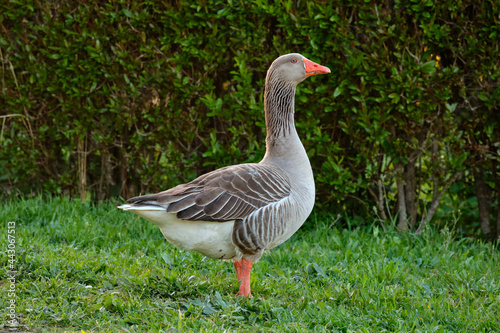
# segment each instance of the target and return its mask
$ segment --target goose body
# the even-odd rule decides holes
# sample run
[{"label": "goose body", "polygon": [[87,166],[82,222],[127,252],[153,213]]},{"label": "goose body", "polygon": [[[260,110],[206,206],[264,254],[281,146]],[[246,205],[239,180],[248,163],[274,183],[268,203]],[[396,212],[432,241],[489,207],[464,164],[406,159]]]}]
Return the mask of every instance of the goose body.
[{"label": "goose body", "polygon": [[232,260],[241,284],[238,294],[250,298],[250,272],[253,263],[258,261],[264,252],[281,244],[293,235],[306,220],[313,208],[315,196],[315,188],[312,170],[305,150],[298,136],[294,123],[294,98],[296,85],[308,76],[329,73],[329,69],[313,62],[298,54],[289,54],[276,58],[267,73],[264,99],[267,135],[266,142],[266,153],[261,162],[235,165],[222,168],[203,175],[190,182],[156,194],[135,197],[128,200],[129,204],[118,206],[124,210],[131,211],[157,225],[169,243],[180,248],[197,251],[210,258]]}]

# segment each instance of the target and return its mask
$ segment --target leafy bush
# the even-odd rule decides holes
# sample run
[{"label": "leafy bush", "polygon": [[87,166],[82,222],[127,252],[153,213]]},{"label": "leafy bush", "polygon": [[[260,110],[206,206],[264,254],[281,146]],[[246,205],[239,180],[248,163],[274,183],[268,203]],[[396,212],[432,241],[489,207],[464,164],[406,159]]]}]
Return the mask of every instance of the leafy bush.
[{"label": "leafy bush", "polygon": [[484,234],[500,234],[500,218],[495,229],[495,201],[500,192],[499,133],[499,8],[494,1],[473,2],[391,1],[375,4],[362,1],[343,1],[333,5],[325,1],[229,2],[213,0],[200,2],[96,1],[90,3],[17,1],[0,4],[2,83],[1,104],[2,116],[0,182],[9,193],[49,192],[76,195],[98,199],[157,191],[189,180],[202,173],[229,164],[259,161],[264,152],[263,86],[267,67],[280,54],[296,51],[331,68],[333,75],[311,78],[299,86],[296,102],[297,129],[311,158],[317,181],[318,206],[361,216],[377,213],[384,222],[397,217],[400,229],[424,227],[453,182],[467,189],[468,199],[480,192],[481,228]]}]

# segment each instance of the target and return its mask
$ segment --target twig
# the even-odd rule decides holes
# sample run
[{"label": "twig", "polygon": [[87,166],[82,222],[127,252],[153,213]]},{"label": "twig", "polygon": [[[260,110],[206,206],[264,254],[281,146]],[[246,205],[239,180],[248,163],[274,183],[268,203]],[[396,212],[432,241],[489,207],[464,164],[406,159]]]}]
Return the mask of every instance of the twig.
[{"label": "twig", "polygon": [[364,201],[357,197],[353,195],[347,194],[346,197],[350,197],[355,199],[362,203],[367,211],[369,211],[369,209],[367,205]]},{"label": "twig", "polygon": [[[495,185],[496,189],[497,202],[500,203],[500,175],[498,171],[500,171],[500,164],[495,162],[496,166],[497,172],[494,172]],[[497,244],[499,244],[500,246],[500,207],[497,207],[496,231],[496,238]]]},{"label": "twig", "polygon": [[387,195],[385,188],[385,186],[382,186],[383,192],[384,190],[384,195],[387,211],[387,212],[389,216],[390,221],[393,221],[393,218],[389,208],[388,200]]},{"label": "twig", "polygon": [[418,65],[421,65],[421,62],[419,58],[413,54],[411,52],[407,46],[406,49],[406,50],[410,55],[411,56],[413,57]]},{"label": "twig", "polygon": [[25,117],[24,115],[20,114],[7,114],[9,115],[4,115],[0,116],[3,120],[2,123],[2,127],[0,133],[0,144],[2,143],[3,139],[3,135],[5,127],[6,119],[10,117],[17,117],[15,116]]},{"label": "twig", "polygon": [[[25,113],[27,126],[32,142],[32,146],[34,149],[34,137],[30,122],[29,120],[30,118],[25,105],[23,103],[23,109]],[[19,91],[19,87],[17,79],[12,62],[10,60],[6,60],[9,62],[11,71],[17,88]]]},{"label": "twig", "polygon": [[[382,181],[379,179],[377,183],[378,191],[378,195],[374,193],[372,189],[368,185],[368,190],[375,200],[380,216],[379,218],[384,221],[384,223],[387,221],[387,217],[385,213],[384,206],[384,199],[382,185]],[[385,228],[384,224],[383,226]]]},{"label": "twig", "polygon": [[374,5],[377,18],[377,21],[380,25],[380,19],[378,10],[376,2]]},{"label": "twig", "polygon": [[398,226],[398,230],[403,231],[408,231],[408,223],[406,215],[407,215],[406,206],[404,187],[403,178],[402,180],[403,174],[403,167],[401,163],[402,162],[398,162],[396,168],[397,173],[396,174],[397,193],[398,203],[398,211],[399,217]]},{"label": "twig", "polygon": [[0,146],[3,140],[3,135],[5,126],[6,118],[4,118],[2,122],[2,127],[0,133]]},{"label": "twig", "polygon": [[81,137],[77,137],[78,164],[78,170],[79,180],[78,187],[80,198],[82,202],[86,202],[87,195],[86,188],[87,166],[86,167],[87,160],[85,152],[87,152],[87,139],[85,135],[82,141]]},{"label": "twig", "polygon": [[25,115],[19,114],[9,114],[7,115],[1,115],[0,118],[5,118],[18,116],[23,117],[25,117]]},{"label": "twig", "polygon": [[387,217],[385,213],[383,205],[384,201],[383,189],[384,185],[381,180],[381,179],[378,180],[378,184],[379,206],[380,204],[379,208],[381,212],[381,217],[383,218],[384,222],[387,221]]},{"label": "twig", "polygon": [[3,55],[2,49],[0,47],[0,60],[2,64],[2,91],[5,96],[5,67]]},{"label": "twig", "polygon": [[[422,158],[420,154],[419,159],[418,167],[419,165],[418,176],[418,185],[416,191],[417,191],[416,195],[416,199],[417,211],[418,212],[419,205],[420,201],[420,196],[422,189],[422,171],[421,173],[422,167]],[[414,222],[413,220],[414,227],[416,224],[416,217]]]},{"label": "twig", "polygon": [[136,131],[140,136],[145,137],[147,137],[148,136],[152,134],[150,133],[141,132],[138,127],[136,123],[134,123],[135,129],[136,127]]},{"label": "twig", "polygon": [[449,188],[458,178],[460,176],[463,174],[463,171],[458,171],[448,180],[439,193],[432,201],[429,209],[425,218],[421,222],[416,232],[415,233],[416,235],[420,235],[423,231],[427,223],[431,220],[437,209],[439,205],[439,203],[441,199],[444,194]]}]

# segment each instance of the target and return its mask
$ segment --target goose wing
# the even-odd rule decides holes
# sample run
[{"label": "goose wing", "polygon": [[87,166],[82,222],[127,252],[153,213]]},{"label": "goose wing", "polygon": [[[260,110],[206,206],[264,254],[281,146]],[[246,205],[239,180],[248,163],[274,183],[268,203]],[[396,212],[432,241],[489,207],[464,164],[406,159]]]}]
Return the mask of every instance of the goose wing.
[{"label": "goose wing", "polygon": [[243,219],[258,209],[279,201],[290,195],[291,187],[289,179],[280,168],[254,164],[240,164],[219,169],[203,175],[188,183],[179,185],[175,187],[157,194],[135,197],[127,201],[135,205],[148,204],[165,206],[168,213],[176,213],[178,218],[184,220],[222,222]]}]

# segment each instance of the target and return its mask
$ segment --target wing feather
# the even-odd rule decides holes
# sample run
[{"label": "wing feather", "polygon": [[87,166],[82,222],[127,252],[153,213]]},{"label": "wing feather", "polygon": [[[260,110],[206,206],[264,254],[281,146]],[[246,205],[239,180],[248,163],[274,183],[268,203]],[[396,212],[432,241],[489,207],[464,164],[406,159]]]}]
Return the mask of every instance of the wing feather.
[{"label": "wing feather", "polygon": [[225,188],[217,187],[208,187],[196,195],[196,197],[195,201],[197,205],[202,206],[206,206],[211,204],[215,201],[216,201],[227,192],[223,189]]},{"label": "wing feather", "polygon": [[176,201],[172,201],[168,206],[167,208],[167,212],[172,213],[176,213],[180,211],[184,210],[193,206],[196,205],[196,194],[191,194],[189,195],[181,198]]},{"label": "wing feather", "polygon": [[137,197],[128,200],[136,205],[147,201],[165,205],[167,212],[177,213],[177,217],[184,220],[223,221],[242,219],[261,208],[281,200],[289,195],[291,187],[289,180],[284,172],[277,167],[267,166],[256,164],[242,164],[219,169],[201,176],[189,183],[179,185],[171,189],[156,194]]},{"label": "wing feather", "polygon": [[218,213],[225,208],[228,202],[232,196],[227,192],[224,191],[223,193],[214,200],[208,204],[203,206],[203,210],[205,214],[212,217]]}]

